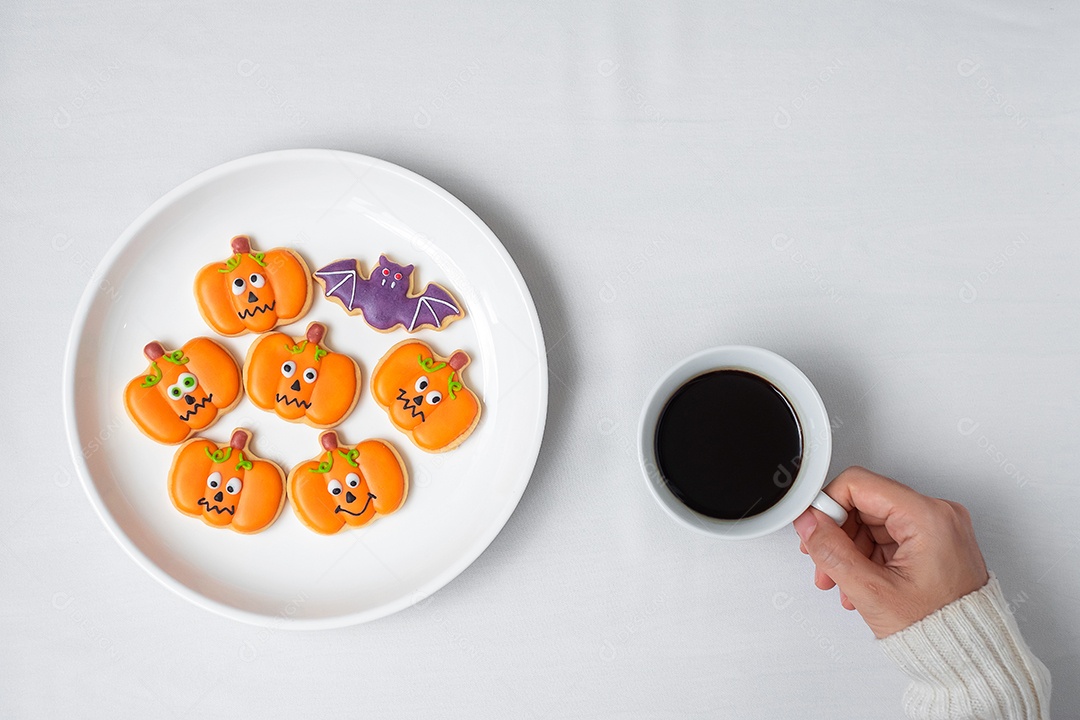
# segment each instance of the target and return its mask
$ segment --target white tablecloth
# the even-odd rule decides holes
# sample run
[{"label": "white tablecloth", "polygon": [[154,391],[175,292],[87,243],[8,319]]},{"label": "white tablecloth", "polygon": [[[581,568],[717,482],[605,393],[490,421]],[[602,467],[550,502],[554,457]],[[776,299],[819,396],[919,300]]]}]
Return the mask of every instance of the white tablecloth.
[{"label": "white tablecloth", "polygon": [[[812,585],[812,570],[790,529],[740,545],[691,534],[668,519],[649,496],[635,459],[634,424],[646,390],[667,367],[692,351],[727,342],[762,345],[789,357],[815,381],[838,425],[832,472],[860,463],[970,506],[988,565],[998,573],[1028,641],[1055,674],[1055,717],[1080,709],[1080,573],[1075,429],[1080,425],[1079,225],[1080,213],[1080,10],[1070,4],[906,3],[580,4],[217,3],[7,2],[0,5],[0,293],[9,310],[3,322],[3,500],[0,511],[0,716],[299,717],[353,712],[368,717],[740,717],[897,718],[903,682],[859,619]],[[210,615],[159,586],[125,555],[90,508],[65,448],[60,397],[62,355],[75,305],[93,268],[125,226],[160,195],[203,169],[246,154],[287,147],[329,147],[371,154],[408,167],[451,190],[488,223],[514,256],[535,296],[549,348],[551,391],[548,431],[532,482],[502,534],[469,570],[422,605],[367,625],[331,632],[262,630]]]}]

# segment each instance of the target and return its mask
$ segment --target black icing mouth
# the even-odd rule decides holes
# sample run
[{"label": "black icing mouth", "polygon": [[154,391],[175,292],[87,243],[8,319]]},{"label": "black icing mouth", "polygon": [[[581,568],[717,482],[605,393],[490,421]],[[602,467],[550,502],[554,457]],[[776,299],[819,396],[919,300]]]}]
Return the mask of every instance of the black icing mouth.
[{"label": "black icing mouth", "polygon": [[255,316],[258,313],[272,312],[276,305],[276,300],[267,304],[250,308],[247,308],[237,313],[240,318],[244,319]]},{"label": "black icing mouth", "polygon": [[296,398],[292,398],[280,393],[276,394],[276,401],[280,403],[284,403],[286,406],[293,405],[299,408],[310,409],[311,405],[310,401],[304,401]]},{"label": "black icing mouth", "polygon": [[335,514],[341,512],[356,516],[360,516],[364,514],[370,505],[371,501],[377,497],[369,491],[367,500],[363,508],[359,513],[353,512],[338,505],[335,510]]},{"label": "black icing mouth", "polygon": [[426,420],[424,412],[418,408],[420,407],[413,403],[413,399],[406,397],[406,390],[402,388],[399,388],[400,392],[396,399],[402,402],[404,409],[411,412],[412,417],[419,417],[422,423]]},{"label": "black icing mouth", "polygon": [[204,498],[199,498],[198,505],[203,506],[209,511],[215,512],[219,515],[226,512],[231,515],[235,515],[235,507],[228,507],[220,505],[212,505]]},{"label": "black icing mouth", "polygon": [[201,400],[191,405],[190,409],[178,416],[182,421],[186,422],[200,410],[205,407],[208,403],[212,401],[213,395],[212,393]]}]

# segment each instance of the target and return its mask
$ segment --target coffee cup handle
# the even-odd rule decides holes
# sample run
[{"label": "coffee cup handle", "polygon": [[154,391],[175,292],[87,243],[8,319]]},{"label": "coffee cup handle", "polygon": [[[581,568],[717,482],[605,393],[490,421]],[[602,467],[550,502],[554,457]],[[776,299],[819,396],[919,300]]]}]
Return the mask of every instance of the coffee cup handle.
[{"label": "coffee cup handle", "polygon": [[839,525],[842,526],[846,521],[848,517],[847,511],[838,503],[829,496],[823,490],[817,494],[811,505],[815,508],[826,514]]}]

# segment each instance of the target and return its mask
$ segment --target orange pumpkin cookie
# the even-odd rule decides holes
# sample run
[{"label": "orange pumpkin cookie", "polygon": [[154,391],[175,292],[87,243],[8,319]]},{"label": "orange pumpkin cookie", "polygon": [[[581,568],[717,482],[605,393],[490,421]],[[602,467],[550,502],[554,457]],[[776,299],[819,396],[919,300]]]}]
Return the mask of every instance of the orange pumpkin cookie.
[{"label": "orange pumpkin cookie", "polygon": [[379,517],[395,512],[404,503],[408,490],[408,475],[401,457],[393,446],[381,440],[366,440],[355,446],[340,446],[336,431],[325,431],[319,438],[325,453],[292,469],[288,477],[287,493],[295,513],[304,525],[320,534],[334,534],[347,527],[360,527]]},{"label": "orange pumpkin cookie", "polygon": [[184,441],[192,434],[213,424],[219,415],[233,408],[241,399],[241,377],[239,365],[225,348],[209,338],[201,337],[191,340],[175,351],[167,353],[161,343],[154,341],[145,346],[144,353],[150,364],[146,376],[138,376],[127,384],[124,395],[124,405],[131,419],[142,432],[155,441],[166,444],[176,444]]},{"label": "orange pumpkin cookie", "polygon": [[305,337],[296,338],[277,332],[261,336],[249,348],[243,371],[244,385],[253,403],[261,409],[275,412],[279,417],[292,422],[302,422],[317,428],[335,427],[349,415],[357,403],[361,390],[361,371],[359,365],[347,355],[330,351],[320,345],[327,329],[320,323],[314,322],[308,325]]},{"label": "orange pumpkin cookie", "polygon": [[455,448],[469,436],[479,421],[481,408],[479,398],[464,384],[461,373],[470,360],[469,355],[460,349],[447,358],[440,357],[425,343],[409,339],[397,344],[380,360],[372,375],[372,391],[378,403],[388,412],[391,422],[420,448],[428,452],[443,452]]},{"label": "orange pumpkin cookie", "polygon": [[264,252],[253,252],[248,236],[240,235],[231,239],[233,254],[227,261],[210,263],[201,269],[196,277],[194,290],[199,310],[205,321],[217,332],[226,336],[237,336],[248,332],[261,333],[297,320],[308,311],[313,297],[312,282],[307,265],[299,254],[286,248],[277,248]]},{"label": "orange pumpkin cookie", "polygon": [[233,431],[229,445],[220,447],[205,438],[195,438],[182,445],[175,454],[168,478],[169,497],[180,512],[193,517],[201,517],[205,523],[214,527],[227,527],[239,533],[249,534],[260,532],[274,522],[285,503],[285,477],[282,469],[274,462],[256,457],[247,449],[252,436],[247,430],[238,428]]}]

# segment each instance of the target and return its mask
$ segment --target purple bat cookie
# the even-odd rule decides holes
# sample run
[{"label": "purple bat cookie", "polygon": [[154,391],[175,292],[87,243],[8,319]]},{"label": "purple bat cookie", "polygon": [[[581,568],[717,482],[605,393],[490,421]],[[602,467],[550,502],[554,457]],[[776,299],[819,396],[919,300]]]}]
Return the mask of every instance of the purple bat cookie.
[{"label": "purple bat cookie", "polygon": [[426,326],[439,330],[464,316],[464,310],[450,292],[436,283],[429,283],[419,295],[412,294],[412,274],[415,267],[398,265],[383,255],[369,277],[364,277],[359,261],[355,259],[342,259],[326,265],[315,272],[314,277],[323,287],[326,297],[338,302],[350,314],[361,314],[370,326],[385,333],[401,325],[410,333]]}]

